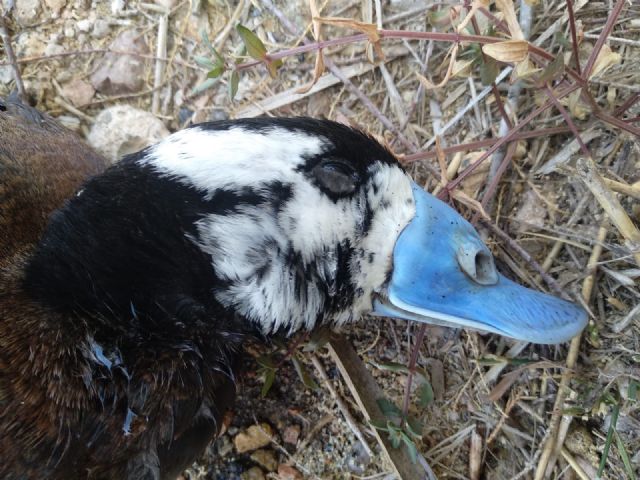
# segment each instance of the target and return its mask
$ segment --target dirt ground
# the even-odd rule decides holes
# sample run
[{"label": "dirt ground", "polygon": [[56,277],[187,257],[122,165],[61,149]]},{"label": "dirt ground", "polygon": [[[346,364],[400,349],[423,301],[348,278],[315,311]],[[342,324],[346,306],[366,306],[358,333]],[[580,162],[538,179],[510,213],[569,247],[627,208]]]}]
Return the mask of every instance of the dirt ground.
[{"label": "dirt ground", "polygon": [[[548,281],[513,247],[520,245],[571,299],[583,298],[592,320],[579,343],[544,347],[468,331],[429,327],[417,358],[417,366],[427,372],[434,398],[424,409],[411,402],[410,413],[425,425],[415,446],[439,478],[473,479],[586,478],[634,478],[640,474],[640,334],[639,244],[628,237],[619,216],[624,211],[632,227],[640,223],[640,143],[638,136],[595,115],[596,108],[613,112],[630,101],[630,107],[613,116],[638,127],[640,104],[640,2],[626,2],[608,37],[611,65],[588,80],[596,107],[573,95],[562,102],[595,161],[607,193],[616,200],[622,211],[609,211],[575,168],[581,149],[560,110],[551,108],[534,119],[525,131],[549,129],[548,135],[522,138],[513,145],[512,159],[484,207],[492,221],[511,238],[511,244],[478,222],[479,229],[492,248],[500,270],[526,286],[550,292]],[[35,105],[87,137],[103,109],[125,104],[155,115],[169,132],[199,121],[262,115],[325,117],[368,129],[401,156],[434,150],[434,134],[440,134],[444,148],[505,135],[498,102],[481,81],[479,66],[461,63],[474,57],[471,46],[459,58],[458,71],[438,89],[426,88],[416,72],[437,83],[445,77],[451,44],[437,41],[383,40],[384,60],[373,64],[372,48],[362,41],[325,48],[325,55],[348,81],[328,75],[306,94],[298,90],[313,80],[315,51],[288,56],[273,79],[262,65],[242,70],[234,100],[229,97],[229,72],[209,82],[201,57],[216,59],[201,38],[202,30],[225,59],[239,53],[242,43],[234,27],[238,22],[258,34],[269,52],[295,47],[314,30],[308,1],[214,0],[159,0],[153,3],[123,0],[19,0],[7,20],[25,87]],[[255,358],[277,347],[254,347],[239,384],[239,401],[225,433],[183,477],[187,479],[282,478],[395,479],[389,459],[382,454],[369,425],[325,349],[297,354],[309,375],[321,385],[310,356],[315,355],[366,438],[367,447],[358,440],[328,389],[305,387],[291,361],[283,360],[269,393],[261,398],[262,381]],[[379,365],[408,362],[418,326],[389,320],[368,318],[344,331],[389,399],[401,406],[408,375]],[[315,2],[322,17],[345,17],[404,31],[453,31],[438,20],[459,5],[407,0]],[[548,52],[572,55],[565,0],[538,0],[532,8],[526,36]],[[584,66],[616,1],[573,1],[580,32],[580,57]],[[506,73],[496,88],[513,121],[522,121],[546,100],[543,87],[528,85],[516,89]],[[459,185],[468,198],[480,200],[496,177],[503,157],[493,156]],[[432,156],[427,159],[404,158],[408,169],[429,191],[440,191],[439,162]],[[109,51],[137,73],[118,86],[101,84],[96,76]],[[267,423],[274,434],[266,445],[239,454],[236,442],[255,423]],[[457,153],[448,152],[445,161],[450,181],[489,148],[486,144]],[[0,52],[0,95],[7,95],[15,86],[3,43]],[[322,27],[324,40],[355,33],[336,25]],[[468,218],[475,219],[474,203],[459,199],[451,203]],[[136,32],[126,43],[112,44],[125,31]],[[550,453],[553,467],[540,468],[541,458]]]}]

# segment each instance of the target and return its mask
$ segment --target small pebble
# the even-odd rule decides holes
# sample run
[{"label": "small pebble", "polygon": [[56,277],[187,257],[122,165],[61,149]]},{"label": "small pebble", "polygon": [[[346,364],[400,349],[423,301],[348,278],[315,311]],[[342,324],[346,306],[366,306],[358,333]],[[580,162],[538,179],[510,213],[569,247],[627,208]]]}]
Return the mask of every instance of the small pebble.
[{"label": "small pebble", "polygon": [[234,445],[238,453],[242,453],[255,450],[265,446],[269,444],[273,435],[272,427],[265,423],[258,425],[252,425],[244,432],[240,433],[234,437]]},{"label": "small pebble", "polygon": [[281,480],[300,480],[303,478],[300,472],[295,468],[285,464],[280,464],[278,467],[278,475]]},{"label": "small pebble", "polygon": [[264,480],[265,478],[264,474],[260,468],[255,466],[241,474],[241,479],[244,480]]},{"label": "small pebble", "polygon": [[283,439],[284,443],[290,444],[296,446],[301,432],[300,426],[295,424],[287,427],[284,431],[283,435]]},{"label": "small pebble", "polygon": [[252,453],[250,457],[252,460],[264,468],[268,471],[275,471],[278,466],[278,463],[275,454],[272,450],[259,449]]}]

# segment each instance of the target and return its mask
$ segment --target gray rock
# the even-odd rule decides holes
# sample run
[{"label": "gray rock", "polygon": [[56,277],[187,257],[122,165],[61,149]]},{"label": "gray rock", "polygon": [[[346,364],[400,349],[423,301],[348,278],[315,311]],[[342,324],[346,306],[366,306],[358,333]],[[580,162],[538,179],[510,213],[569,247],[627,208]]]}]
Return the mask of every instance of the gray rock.
[{"label": "gray rock", "polygon": [[84,32],[89,32],[94,22],[90,19],[84,19],[82,20],[81,20],[76,23],[76,27],[79,31]]},{"label": "gray rock", "polygon": [[[138,92],[144,84],[144,73],[147,61],[141,57],[109,53],[103,57],[96,70],[91,76],[91,83],[97,91],[109,95],[113,95]],[[139,32],[135,30],[128,30],[120,33],[109,47],[111,50],[131,52],[141,54],[148,54],[150,50]]]},{"label": "gray rock", "polygon": [[4,66],[0,66],[0,83],[4,84],[8,84],[13,80],[14,76],[12,68],[9,64]]},{"label": "gray rock", "polygon": [[15,4],[13,12],[14,17],[17,23],[22,26],[28,26],[35,23],[38,17],[40,6],[40,0],[15,0]]},{"label": "gray rock", "polygon": [[95,93],[93,86],[89,82],[76,78],[67,83],[62,86],[62,90],[63,94],[74,106],[79,107],[86,105],[90,103]]},{"label": "gray rock", "polygon": [[94,24],[91,34],[94,38],[102,38],[109,34],[110,26],[109,22],[103,19],[97,19]]},{"label": "gray rock", "polygon": [[50,11],[57,17],[66,4],[66,0],[44,0],[44,2]]},{"label": "gray rock", "polygon": [[88,137],[89,144],[108,158],[115,161],[124,155],[136,152],[152,144],[156,143],[168,135],[168,131],[162,122],[150,113],[125,105],[117,105],[109,108],[101,112],[95,120]]}]

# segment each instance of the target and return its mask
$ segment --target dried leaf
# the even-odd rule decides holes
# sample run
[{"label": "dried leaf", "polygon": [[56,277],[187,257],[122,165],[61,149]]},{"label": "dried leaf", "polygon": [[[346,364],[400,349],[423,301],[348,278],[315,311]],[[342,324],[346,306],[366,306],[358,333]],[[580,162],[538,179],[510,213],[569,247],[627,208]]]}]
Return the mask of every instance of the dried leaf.
[{"label": "dried leaf", "polygon": [[436,85],[431,82],[425,77],[417,72],[415,74],[424,87],[429,90],[440,88],[448,83],[452,73],[453,65],[457,57],[458,45],[459,44],[455,44],[452,48],[450,54],[450,59],[448,68],[444,78],[442,79],[440,83]]},{"label": "dried leaf", "polygon": [[476,200],[468,196],[467,194],[460,190],[454,190],[450,192],[451,197],[473,210],[480,214],[484,219],[490,220],[489,216],[486,212],[481,204]]},{"label": "dried leaf", "polygon": [[528,42],[521,40],[509,40],[505,41],[483,45],[482,50],[485,54],[499,61],[509,63],[514,63],[521,62],[526,59],[528,52]]},{"label": "dried leaf", "polygon": [[457,31],[460,32],[464,30],[475,14],[479,8],[489,8],[490,0],[474,0],[471,5],[471,7],[465,17],[457,27]]},{"label": "dried leaf", "polygon": [[534,66],[534,65],[529,59],[529,55],[527,54],[524,60],[516,64],[514,71],[514,75],[516,79],[525,79],[536,73],[540,71],[540,69]]},{"label": "dried leaf", "polygon": [[468,77],[470,73],[474,60],[455,60],[452,69],[452,77]]},{"label": "dried leaf", "polygon": [[521,369],[517,369],[517,370],[510,372],[505,375],[491,391],[489,395],[489,399],[493,402],[498,401],[521,376],[523,372]]},{"label": "dried leaf", "polygon": [[[317,82],[324,72],[325,67],[322,49],[319,49],[316,56],[314,70],[313,78],[308,84],[296,90],[296,93],[301,94],[307,93]],[[314,20],[312,21],[314,38],[317,42],[321,40],[321,22],[315,20],[321,16],[315,0],[309,0],[311,15]]]},{"label": "dried leaf", "polygon": [[376,24],[361,22],[349,18],[331,17],[314,17],[312,20],[317,22],[341,27],[350,28],[363,33],[367,36],[369,41],[373,46],[375,52],[379,59],[383,60],[385,58],[381,47],[379,31]]},{"label": "dried leaf", "polygon": [[590,108],[582,101],[581,92],[580,90],[576,90],[563,99],[564,101],[561,100],[561,103],[566,105],[569,109],[570,112],[573,117],[579,120],[585,120],[589,116],[590,112]]},{"label": "dried leaf", "polygon": [[515,11],[514,5],[512,0],[496,0],[496,7],[503,13],[504,19],[507,24],[512,40],[524,40],[525,38],[518,21]]},{"label": "dried leaf", "polygon": [[621,59],[621,55],[615,52],[613,52],[609,46],[605,44],[600,51],[597,57],[591,72],[589,79],[603,72],[607,69],[613,65],[620,63]]},{"label": "dried leaf", "polygon": [[265,60],[267,55],[267,51],[262,41],[252,31],[240,24],[237,24],[236,29],[241,38],[249,56],[257,60]]}]

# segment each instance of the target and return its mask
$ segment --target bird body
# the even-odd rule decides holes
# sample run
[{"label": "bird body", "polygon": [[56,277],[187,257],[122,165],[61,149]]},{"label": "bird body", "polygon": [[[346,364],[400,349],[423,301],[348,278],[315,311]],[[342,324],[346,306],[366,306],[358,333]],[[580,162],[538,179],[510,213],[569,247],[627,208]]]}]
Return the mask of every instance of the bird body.
[{"label": "bird body", "polygon": [[[403,264],[429,232],[413,232],[412,225],[426,221],[428,211],[448,220],[454,211],[432,201],[411,180],[388,150],[364,133],[333,122],[305,119],[263,119],[206,123],[175,133],[156,145],[129,156],[80,185],[75,180],[60,195],[69,199],[51,215],[47,228],[18,238],[21,245],[4,249],[0,279],[0,417],[0,478],[172,479],[194,461],[217,432],[221,417],[234,399],[236,366],[245,338],[353,322],[369,311],[422,321],[420,315],[435,309],[408,296],[403,282],[422,288],[414,270]],[[461,217],[453,217],[452,259],[458,258],[464,280],[478,283],[472,291],[514,288],[494,272],[489,253]],[[517,337],[532,326],[529,318],[512,326],[505,313],[491,311],[495,324],[463,310],[451,313],[444,307],[443,321],[470,316],[469,326],[487,322],[487,328]],[[546,325],[571,335],[583,327],[584,319],[569,303],[553,298],[555,311]],[[76,178],[97,173],[89,153]],[[439,262],[428,262],[416,274],[439,284],[429,269]],[[0,149],[3,181],[8,184],[7,155]],[[60,205],[51,197],[47,213]],[[479,260],[467,265],[465,254]],[[63,161],[56,170],[72,169]],[[18,224],[4,221],[15,232]]]}]

